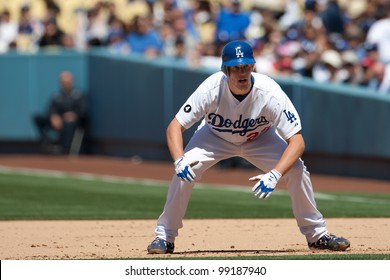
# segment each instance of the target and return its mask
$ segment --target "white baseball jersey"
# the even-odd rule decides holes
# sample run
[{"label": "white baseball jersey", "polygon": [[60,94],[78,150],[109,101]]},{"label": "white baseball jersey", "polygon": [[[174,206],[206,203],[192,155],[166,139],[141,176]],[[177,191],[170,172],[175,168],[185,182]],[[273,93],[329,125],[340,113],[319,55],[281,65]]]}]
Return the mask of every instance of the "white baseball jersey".
[{"label": "white baseball jersey", "polygon": [[223,139],[234,144],[239,145],[245,142],[253,140],[273,126],[274,126],[281,137],[286,140],[301,130],[301,125],[298,113],[288,97],[274,80],[267,76],[259,73],[252,73],[253,86],[250,92],[240,103],[231,93],[227,84],[228,78],[223,72],[217,72],[204,81],[187,100],[176,115],[177,120],[183,127],[187,129],[204,117],[203,122],[208,125],[211,131]]}]

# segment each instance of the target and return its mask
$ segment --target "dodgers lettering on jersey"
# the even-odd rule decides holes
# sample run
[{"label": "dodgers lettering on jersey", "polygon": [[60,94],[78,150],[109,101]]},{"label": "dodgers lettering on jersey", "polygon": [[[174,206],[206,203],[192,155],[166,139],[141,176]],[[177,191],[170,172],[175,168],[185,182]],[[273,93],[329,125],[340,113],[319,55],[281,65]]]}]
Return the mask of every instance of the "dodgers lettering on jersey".
[{"label": "dodgers lettering on jersey", "polygon": [[237,132],[240,136],[244,136],[251,131],[255,131],[258,127],[270,124],[264,116],[262,116],[256,119],[243,119],[242,115],[239,116],[239,119],[235,120],[232,120],[228,118],[226,119],[221,115],[213,113],[207,115],[207,123],[210,124],[213,129],[220,132],[229,132],[233,134],[237,134]]},{"label": "dodgers lettering on jersey", "polygon": [[240,102],[232,95],[228,87],[226,74],[219,72],[212,75],[203,82],[187,100],[176,115],[176,117],[180,124],[187,129],[203,118],[202,125],[207,125],[213,133],[225,140],[238,145],[256,138],[267,131],[274,126],[282,138],[287,139],[301,130],[301,126],[299,116],[295,108],[287,96],[276,82],[267,76],[259,73],[252,73],[254,80],[254,84],[251,91],[245,99]]}]

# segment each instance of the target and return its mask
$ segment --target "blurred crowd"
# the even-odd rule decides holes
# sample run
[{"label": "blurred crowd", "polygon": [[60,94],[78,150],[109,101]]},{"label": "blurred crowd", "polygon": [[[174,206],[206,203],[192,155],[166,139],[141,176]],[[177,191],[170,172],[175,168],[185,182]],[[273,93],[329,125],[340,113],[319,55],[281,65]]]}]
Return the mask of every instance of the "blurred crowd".
[{"label": "blurred crowd", "polygon": [[390,94],[390,0],[222,0],[216,1],[202,0],[198,1],[188,0],[66,0],[18,0],[10,1],[0,0],[0,54],[12,51],[32,52],[45,48],[62,48],[83,51],[93,47],[104,47],[115,53],[126,55],[131,53],[143,55],[148,58],[161,57],[168,57],[191,67],[208,67],[219,69],[221,49],[226,42],[239,39],[248,41],[253,47],[256,60],[256,71],[275,77],[288,76],[308,77],[322,83],[343,83],[370,88],[381,94]]}]

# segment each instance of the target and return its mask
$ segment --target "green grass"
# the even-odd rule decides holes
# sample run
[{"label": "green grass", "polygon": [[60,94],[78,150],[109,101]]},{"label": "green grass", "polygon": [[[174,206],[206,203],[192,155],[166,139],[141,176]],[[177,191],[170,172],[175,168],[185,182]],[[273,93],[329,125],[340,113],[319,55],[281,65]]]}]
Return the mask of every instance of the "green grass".
[{"label": "green grass", "polygon": [[[69,219],[73,220],[108,219],[156,219],[162,210],[167,190],[166,184],[139,181],[119,180],[101,180],[97,177],[91,178],[68,176],[30,175],[4,172],[0,174],[0,220],[54,220]],[[292,218],[290,198],[286,192],[281,190],[275,191],[271,198],[262,202],[251,194],[250,189],[241,188],[233,189],[201,186],[193,190],[186,218]],[[390,194],[327,193],[318,195],[317,200],[318,207],[326,217],[390,217]]]},{"label": "green grass", "polygon": [[122,183],[109,183],[96,180],[82,180],[74,177],[64,178],[52,178],[32,176],[8,174],[2,174],[0,177],[0,220],[16,220],[20,219],[27,220],[50,220],[73,219],[79,220],[86,219],[134,219],[155,218],[163,204],[162,198],[165,192],[164,188],[149,188],[141,185]]},{"label": "green grass", "polygon": [[[338,254],[328,254],[306,255],[293,255],[271,256],[265,256],[257,255],[251,256],[229,257],[218,257],[186,258],[186,260],[314,260],[312,259],[319,260],[390,260],[390,254],[350,254],[345,252]],[[183,258],[178,258],[173,257],[168,259],[172,260],[183,260]],[[166,260],[166,257],[162,257],[160,258],[155,258],[152,260]],[[150,260],[149,258],[144,260]]]},{"label": "green grass", "polygon": [[[62,173],[38,173],[18,172],[10,170],[0,170],[0,220],[55,220],[132,219],[156,219],[161,213],[165,200],[167,189],[167,183],[138,180],[130,180],[107,177],[81,176],[67,176]],[[218,188],[209,186],[199,185],[193,190],[186,218],[292,218],[290,199],[286,191],[276,190],[270,199],[262,201],[253,196],[249,188]],[[316,193],[316,200],[319,208],[325,217],[390,217],[390,194],[328,193]],[[365,255],[345,254],[319,255],[315,254],[307,256],[264,256],[258,255],[242,257],[224,257],[223,259],[237,260],[241,259],[248,260],[254,259],[271,260],[352,260],[360,259],[369,260],[388,260],[390,256],[386,254]],[[218,259],[218,257],[203,258],[192,259]]]}]

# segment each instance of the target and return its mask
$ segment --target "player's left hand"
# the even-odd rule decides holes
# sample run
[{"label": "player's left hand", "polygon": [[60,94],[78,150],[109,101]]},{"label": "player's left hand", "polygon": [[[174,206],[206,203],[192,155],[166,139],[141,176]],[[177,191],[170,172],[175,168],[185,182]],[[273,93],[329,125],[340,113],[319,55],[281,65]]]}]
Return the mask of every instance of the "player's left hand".
[{"label": "player's left hand", "polygon": [[252,189],[253,194],[256,196],[260,199],[265,199],[271,195],[276,186],[278,181],[282,176],[277,170],[274,169],[270,171],[270,172],[253,177],[252,177],[248,180],[253,181],[258,181]]}]

